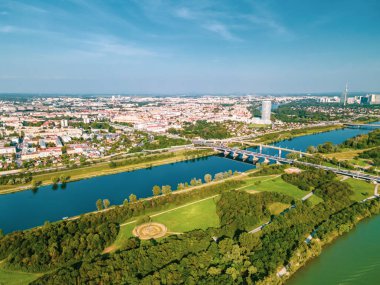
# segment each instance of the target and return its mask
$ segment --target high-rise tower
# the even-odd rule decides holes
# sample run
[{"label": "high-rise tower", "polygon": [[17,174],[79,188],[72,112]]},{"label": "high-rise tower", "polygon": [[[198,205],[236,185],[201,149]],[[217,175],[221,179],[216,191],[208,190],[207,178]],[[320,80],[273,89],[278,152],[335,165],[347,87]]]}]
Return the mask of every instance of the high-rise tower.
[{"label": "high-rise tower", "polygon": [[267,100],[266,100],[262,102],[262,109],[261,120],[266,123],[270,123],[271,119],[271,101]]},{"label": "high-rise tower", "polygon": [[345,106],[347,102],[348,90],[348,85],[346,82],[346,86],[344,92],[342,92],[340,100],[340,103],[344,105]]}]

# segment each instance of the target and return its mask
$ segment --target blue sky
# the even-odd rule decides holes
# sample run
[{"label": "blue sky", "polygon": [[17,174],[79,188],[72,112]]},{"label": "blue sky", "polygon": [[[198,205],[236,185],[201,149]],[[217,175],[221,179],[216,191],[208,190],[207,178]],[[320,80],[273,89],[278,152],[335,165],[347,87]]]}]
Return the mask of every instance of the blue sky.
[{"label": "blue sky", "polygon": [[341,91],[347,80],[352,91],[380,91],[380,0],[262,0],[200,1],[54,0],[30,0],[20,1],[0,0],[0,92],[81,93],[214,93],[249,92],[257,93],[310,92]]}]

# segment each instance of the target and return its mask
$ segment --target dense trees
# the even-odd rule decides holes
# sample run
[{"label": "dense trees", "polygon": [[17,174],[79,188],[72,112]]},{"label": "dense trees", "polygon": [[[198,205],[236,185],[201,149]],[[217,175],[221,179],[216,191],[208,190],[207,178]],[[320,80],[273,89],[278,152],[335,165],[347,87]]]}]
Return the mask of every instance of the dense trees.
[{"label": "dense trees", "polygon": [[249,174],[250,177],[263,176],[283,173],[285,169],[289,167],[290,166],[285,164],[281,165],[274,164],[272,165],[263,165],[259,170]]},{"label": "dense trees", "polygon": [[190,123],[185,123],[182,130],[173,129],[169,129],[170,133],[182,135],[190,138],[197,137],[201,137],[205,139],[222,139],[227,138],[231,136],[225,124],[218,122],[208,122],[204,120],[199,120],[194,123],[196,124]]},{"label": "dense trees", "polygon": [[36,229],[17,232],[4,236],[0,241],[0,259],[7,258],[6,267],[12,269],[36,272],[44,270],[49,270],[58,266],[84,258],[93,257],[100,253],[104,248],[108,244],[114,240],[118,232],[118,228],[116,224],[108,222],[96,216],[90,215],[77,220],[60,222],[61,223],[48,224]]},{"label": "dense trees", "polygon": [[337,176],[332,172],[330,171],[326,171],[322,169],[315,169],[311,170],[307,170],[302,172],[298,174],[283,174],[282,177],[285,181],[299,187],[301,190],[310,191],[312,188],[322,184],[333,179],[333,178]]},{"label": "dense trees", "polygon": [[[82,262],[60,268],[55,273],[49,273],[37,280],[33,284],[49,284],[53,282],[57,284],[88,283],[163,284],[180,284],[184,283],[201,284],[252,284],[266,279],[266,284],[276,284],[276,273],[279,267],[289,264],[296,256],[301,263],[303,257],[297,253],[308,251],[311,245],[307,245],[304,241],[314,228],[318,228],[317,235],[324,240],[336,232],[343,233],[358,221],[357,217],[367,216],[380,210],[380,204],[377,200],[353,205],[348,198],[350,192],[344,183],[330,180],[318,186],[315,192],[326,200],[315,206],[299,202],[288,212],[273,219],[271,224],[263,229],[261,233],[249,234],[244,230],[267,216],[267,206],[276,201],[289,202],[290,197],[272,193],[250,194],[240,191],[231,191],[223,192],[217,206],[222,228],[204,231],[198,230],[157,241],[140,243],[133,237],[126,248],[110,255],[105,255],[83,260]],[[336,199],[340,200],[340,207],[331,207]],[[144,222],[148,221],[149,217],[145,215]]]},{"label": "dense trees", "polygon": [[32,178],[32,174],[29,172],[24,172],[26,173],[14,174],[10,175],[6,175],[0,176],[0,185],[6,185],[25,184],[31,182],[33,177]]},{"label": "dense trees", "polygon": [[224,192],[217,204],[217,212],[219,216],[222,229],[228,235],[233,235],[237,229],[246,230],[253,226],[257,225],[265,220],[269,219],[271,214],[268,208],[269,205],[274,202],[278,202],[291,203],[292,199],[291,197],[276,193],[266,192],[258,193],[254,195],[248,193],[244,191],[231,191],[227,192]]},{"label": "dense trees", "polygon": [[380,166],[380,147],[376,147],[376,148],[368,150],[363,152],[358,156],[359,158],[370,159],[373,161],[373,165],[376,166]]},{"label": "dense trees", "polygon": [[355,137],[348,139],[344,142],[342,143],[342,147],[347,147],[357,149],[362,149],[376,146],[380,146],[380,129],[377,129],[367,134],[359,135]]}]

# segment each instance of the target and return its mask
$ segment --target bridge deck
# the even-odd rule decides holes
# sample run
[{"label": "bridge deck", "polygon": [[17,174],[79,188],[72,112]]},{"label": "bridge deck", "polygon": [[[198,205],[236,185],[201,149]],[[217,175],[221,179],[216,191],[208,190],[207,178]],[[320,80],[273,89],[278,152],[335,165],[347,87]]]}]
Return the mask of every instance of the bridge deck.
[{"label": "bridge deck", "polygon": [[214,149],[218,151],[239,154],[248,156],[252,156],[264,158],[290,164],[298,163],[303,165],[331,171],[335,173],[355,178],[357,178],[369,181],[374,181],[380,184],[380,177],[366,174],[362,173],[359,173],[332,167],[305,162],[281,157],[264,154],[252,151],[242,150],[219,146],[215,146]]}]

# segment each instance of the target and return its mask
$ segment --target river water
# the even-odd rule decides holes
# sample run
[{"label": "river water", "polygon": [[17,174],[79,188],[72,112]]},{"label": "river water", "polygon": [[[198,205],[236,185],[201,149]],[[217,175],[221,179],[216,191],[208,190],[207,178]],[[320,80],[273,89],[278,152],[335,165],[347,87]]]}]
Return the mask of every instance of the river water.
[{"label": "river water", "polygon": [[323,284],[330,285],[373,285],[380,284],[380,244],[379,240],[380,236],[380,215],[360,223],[356,228],[348,234],[339,238],[332,244],[323,249],[322,254],[313,260],[303,268],[300,269],[285,285],[319,285]]},{"label": "river water", "polygon": [[[46,221],[56,221],[68,216],[72,216],[95,210],[96,199],[109,199],[112,204],[121,204],[132,192],[139,198],[147,197],[152,195],[152,186],[157,185],[171,185],[174,190],[180,182],[189,182],[193,178],[203,178],[206,173],[213,174],[230,170],[245,171],[254,167],[254,165],[217,156],[211,156],[205,158],[159,166],[151,168],[92,178],[74,182],[68,183],[63,190],[60,186],[55,191],[52,186],[41,187],[36,191],[28,190],[4,195],[0,195],[0,228],[6,233],[13,231],[34,227],[42,224]],[[370,130],[360,129],[347,129],[340,130],[299,137],[277,143],[275,145],[304,151],[310,145],[317,145],[329,141],[336,143],[342,142],[346,139],[362,133],[368,133]],[[264,152],[272,153],[277,151],[271,149],[263,149]]]},{"label": "river water", "polygon": [[[54,190],[51,186],[41,187],[36,191],[28,190],[0,196],[0,227],[5,233],[30,228],[43,224],[45,220],[54,221],[59,220],[66,216],[72,216],[95,210],[95,203],[97,199],[109,199],[112,204],[120,204],[132,193],[136,194],[139,198],[151,196],[153,185],[171,185],[174,190],[179,182],[188,182],[193,178],[203,178],[206,173],[213,174],[229,170],[245,171],[254,167],[254,165],[236,160],[228,159],[218,156],[211,156],[204,158],[154,167],[150,169],[145,169],[94,178],[68,183],[64,189],[60,188]],[[293,277],[287,284],[294,285],[335,284],[380,284],[378,273],[380,269],[380,216],[359,224],[356,230],[341,238],[337,242],[325,249],[321,255]],[[298,137],[290,140],[284,140],[273,145],[304,151],[310,145],[317,145],[328,141],[338,144],[349,138],[359,134],[368,133],[369,129],[345,129]],[[263,149],[264,153],[277,155],[279,151],[271,149]]]}]

